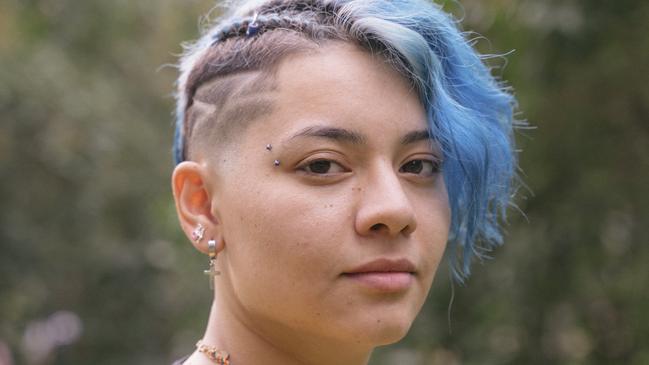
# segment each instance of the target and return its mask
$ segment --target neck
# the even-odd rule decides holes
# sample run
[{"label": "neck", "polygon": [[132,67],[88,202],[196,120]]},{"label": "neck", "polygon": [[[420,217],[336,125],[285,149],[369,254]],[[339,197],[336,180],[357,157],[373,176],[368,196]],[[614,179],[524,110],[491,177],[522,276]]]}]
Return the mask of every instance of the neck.
[{"label": "neck", "polygon": [[[254,320],[254,322],[243,313],[232,313],[230,304],[217,293],[211,308],[208,325],[202,341],[206,344],[228,352],[231,356],[231,365],[246,365],[255,364],[278,365],[328,365],[335,364],[366,365],[372,352],[371,348],[360,349],[349,343],[344,343],[299,332],[275,323],[270,324],[263,320]],[[189,365],[204,365],[213,364],[202,354],[197,351],[184,364]]]}]

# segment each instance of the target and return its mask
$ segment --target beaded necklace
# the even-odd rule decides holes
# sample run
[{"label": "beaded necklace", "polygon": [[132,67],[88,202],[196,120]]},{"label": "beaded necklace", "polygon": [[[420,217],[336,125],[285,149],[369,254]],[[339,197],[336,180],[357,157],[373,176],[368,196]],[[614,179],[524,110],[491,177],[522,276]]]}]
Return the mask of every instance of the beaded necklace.
[{"label": "beaded necklace", "polygon": [[196,344],[198,351],[204,354],[211,360],[218,365],[230,365],[230,356],[226,351],[220,350],[215,347],[204,344],[202,340],[199,340]]}]

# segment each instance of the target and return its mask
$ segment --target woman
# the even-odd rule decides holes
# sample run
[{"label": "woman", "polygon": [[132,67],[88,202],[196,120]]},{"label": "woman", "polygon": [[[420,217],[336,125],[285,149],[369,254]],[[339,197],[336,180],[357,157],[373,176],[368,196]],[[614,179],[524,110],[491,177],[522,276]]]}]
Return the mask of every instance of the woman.
[{"label": "woman", "polygon": [[455,278],[461,280],[468,275],[472,255],[479,252],[477,241],[487,248],[500,242],[498,223],[510,198],[514,163],[511,133],[513,98],[500,87],[456,28],[451,18],[426,1],[275,0],[248,2],[234,8],[187,51],[180,64],[173,190],[181,227],[197,249],[209,256],[208,275],[215,294],[206,331],[195,352],[179,364],[366,364],[374,347],[396,342],[405,335],[422,306],[445,249]]}]

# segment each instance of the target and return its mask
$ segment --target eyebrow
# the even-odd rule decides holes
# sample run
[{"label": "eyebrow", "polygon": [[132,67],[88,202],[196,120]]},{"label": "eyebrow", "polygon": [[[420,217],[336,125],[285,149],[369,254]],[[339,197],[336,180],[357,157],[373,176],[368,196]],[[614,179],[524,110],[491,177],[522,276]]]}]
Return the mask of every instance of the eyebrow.
[{"label": "eyebrow", "polygon": [[300,131],[288,139],[291,140],[300,137],[312,137],[330,139],[335,141],[351,143],[357,145],[366,144],[366,138],[362,134],[342,128],[318,126],[311,126]]},{"label": "eyebrow", "polygon": [[[291,136],[288,140],[291,140],[300,137],[310,137],[323,138],[337,141],[350,143],[356,145],[366,144],[367,138],[360,133],[342,128],[321,126],[312,126],[304,129]],[[400,142],[402,145],[406,145],[418,142],[424,140],[431,140],[431,136],[428,130],[420,130],[410,132],[403,136]]]},{"label": "eyebrow", "polygon": [[419,131],[413,131],[408,133],[404,136],[403,137],[400,144],[405,145],[415,143],[424,140],[432,140],[430,133],[428,130],[421,130]]}]

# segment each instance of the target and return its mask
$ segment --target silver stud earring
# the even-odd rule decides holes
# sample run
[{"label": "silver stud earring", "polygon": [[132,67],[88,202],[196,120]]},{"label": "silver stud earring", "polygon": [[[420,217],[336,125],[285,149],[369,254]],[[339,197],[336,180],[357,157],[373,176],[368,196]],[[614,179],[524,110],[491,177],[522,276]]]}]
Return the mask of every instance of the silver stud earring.
[{"label": "silver stud earring", "polygon": [[205,227],[201,226],[203,225],[199,223],[192,233],[192,238],[195,243],[201,243],[199,242],[203,239],[205,231]]}]

